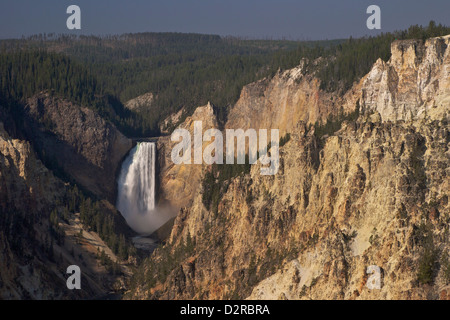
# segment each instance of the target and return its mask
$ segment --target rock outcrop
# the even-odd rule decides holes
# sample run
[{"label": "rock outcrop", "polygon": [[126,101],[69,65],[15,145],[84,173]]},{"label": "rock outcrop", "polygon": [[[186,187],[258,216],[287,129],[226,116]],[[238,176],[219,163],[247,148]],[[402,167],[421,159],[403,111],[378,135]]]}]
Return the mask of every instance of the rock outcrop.
[{"label": "rock outcrop", "polygon": [[35,158],[33,150],[29,143],[21,140],[10,138],[6,131],[4,130],[2,121],[0,124],[0,150],[1,154],[0,171],[0,195],[1,193],[0,206],[3,211],[14,210],[22,212],[40,212],[50,204],[60,197],[63,191],[64,187],[63,183],[57,179],[43,166],[42,162]]},{"label": "rock outcrop", "polygon": [[[189,206],[192,201],[194,196],[199,192],[205,164],[194,164],[193,160],[194,130],[194,121],[201,121],[203,129],[203,131],[213,128],[217,128],[217,121],[212,106],[208,103],[206,106],[198,107],[195,111],[192,116],[188,117],[178,128],[188,130],[191,136],[192,164],[185,164],[175,165],[171,158],[171,153],[173,148],[179,141],[172,142],[170,136],[159,137],[157,144],[158,148],[159,166],[160,167],[159,174],[160,179],[159,188],[159,202],[161,206],[167,203],[178,209],[185,206]],[[203,149],[210,142],[203,142]]]},{"label": "rock outcrop", "polygon": [[129,109],[134,111],[138,111],[145,108],[150,108],[154,99],[154,97],[153,93],[149,92],[137,97],[130,100],[125,103],[125,107]]},{"label": "rock outcrop", "polygon": [[391,47],[392,55],[389,61],[385,62],[380,59],[376,62],[363,83],[361,105],[363,110],[379,112],[383,121],[408,120],[415,118],[431,117],[435,119],[442,119],[443,114],[447,111],[450,100],[450,36],[442,37],[429,39],[424,42],[417,40],[397,41],[393,42]]},{"label": "rock outcrop", "polygon": [[113,124],[106,121],[89,108],[79,106],[72,103],[52,96],[47,93],[41,93],[28,100],[25,109],[25,129],[27,136],[46,163],[51,169],[60,170],[88,190],[98,196],[108,199],[111,203],[115,203],[116,187],[116,174],[124,157],[132,146],[132,141],[120,133]]},{"label": "rock outcrop", "polygon": [[179,111],[170,115],[160,123],[160,132],[163,134],[168,134],[172,132],[174,128],[178,126],[182,120],[183,116],[185,112],[185,108],[181,108]]}]

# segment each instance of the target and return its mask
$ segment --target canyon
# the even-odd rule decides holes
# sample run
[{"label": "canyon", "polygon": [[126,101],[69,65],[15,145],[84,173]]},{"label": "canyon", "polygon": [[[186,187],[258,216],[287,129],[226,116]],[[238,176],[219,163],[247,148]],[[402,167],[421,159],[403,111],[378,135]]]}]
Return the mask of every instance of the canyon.
[{"label": "canyon", "polygon": [[[203,131],[210,129],[278,129],[283,142],[279,148],[279,169],[275,175],[261,175],[262,164],[257,162],[247,171],[229,169],[234,165],[174,164],[171,155],[178,142],[165,135],[143,142],[128,138],[95,111],[44,90],[24,101],[22,123],[12,123],[8,114],[0,114],[0,219],[0,297],[42,299],[77,298],[85,299],[102,297],[114,289],[126,299],[450,299],[450,233],[449,182],[450,36],[420,40],[393,41],[390,61],[377,60],[369,72],[344,93],[323,91],[316,73],[306,70],[307,60],[300,60],[298,66],[244,86],[236,103],[230,106],[225,123],[220,123],[216,108],[209,102],[184,118],[182,109],[167,118],[162,127],[167,134],[173,129],[184,129],[193,137],[196,121],[201,121]],[[116,208],[119,191],[118,181],[123,163],[139,149],[139,143],[146,144],[146,165],[152,164],[152,181],[143,180],[144,189],[152,189],[151,208],[159,209],[167,223],[152,235],[161,245],[151,253],[132,250],[124,254],[124,243],[128,245],[136,234]],[[85,291],[67,293],[62,269],[83,260],[87,276]],[[381,289],[369,289],[367,267],[377,265],[382,273]],[[152,106],[155,96],[149,92],[130,101],[126,106],[133,110]],[[83,205],[68,211],[68,204],[74,196],[74,183],[82,190]],[[220,187],[216,205],[206,204],[207,188]],[[99,263],[101,250],[113,262],[114,272]],[[327,130],[328,120],[340,118],[338,130]],[[47,235],[53,232],[65,234],[65,241],[53,241]],[[201,144],[202,154],[211,142],[203,140]],[[100,226],[100,216],[108,220],[108,227]],[[225,170],[231,171],[225,180],[220,177]]]}]

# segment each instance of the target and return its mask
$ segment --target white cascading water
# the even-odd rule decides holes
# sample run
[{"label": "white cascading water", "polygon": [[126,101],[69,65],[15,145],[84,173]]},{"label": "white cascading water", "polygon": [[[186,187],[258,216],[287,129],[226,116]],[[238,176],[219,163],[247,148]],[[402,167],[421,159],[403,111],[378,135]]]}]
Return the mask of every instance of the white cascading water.
[{"label": "white cascading water", "polygon": [[130,153],[123,163],[118,181],[118,189],[117,208],[125,218],[128,224],[132,229],[141,234],[150,234],[164,223],[155,211],[155,160],[156,155],[155,148],[155,143],[149,142],[139,142],[136,146]]}]

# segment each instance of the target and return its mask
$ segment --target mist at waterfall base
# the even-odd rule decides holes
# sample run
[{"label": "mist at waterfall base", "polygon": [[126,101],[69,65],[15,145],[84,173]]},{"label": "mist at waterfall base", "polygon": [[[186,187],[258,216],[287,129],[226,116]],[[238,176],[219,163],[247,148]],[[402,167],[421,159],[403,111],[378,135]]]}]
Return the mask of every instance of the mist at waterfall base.
[{"label": "mist at waterfall base", "polygon": [[155,205],[155,171],[156,151],[155,143],[149,142],[139,142],[131,151],[124,161],[121,170],[118,180],[118,196],[116,206],[126,220],[128,224],[133,230],[142,235],[149,235],[155,231],[165,223],[168,219],[163,212],[157,209]]}]

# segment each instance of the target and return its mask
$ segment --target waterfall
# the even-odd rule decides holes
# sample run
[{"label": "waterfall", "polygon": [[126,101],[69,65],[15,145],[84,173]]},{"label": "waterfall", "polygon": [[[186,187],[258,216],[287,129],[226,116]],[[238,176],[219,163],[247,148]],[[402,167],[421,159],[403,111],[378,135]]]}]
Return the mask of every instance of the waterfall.
[{"label": "waterfall", "polygon": [[141,234],[150,234],[165,222],[161,218],[157,213],[155,209],[155,162],[156,152],[155,143],[147,142],[140,142],[132,149],[122,165],[118,181],[118,196],[116,206],[132,229]]}]

